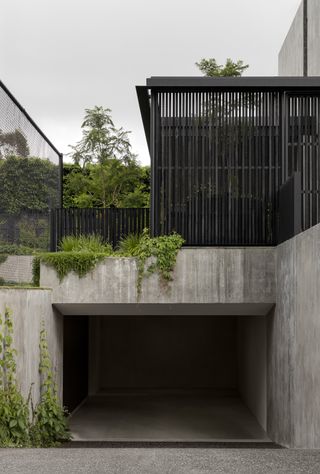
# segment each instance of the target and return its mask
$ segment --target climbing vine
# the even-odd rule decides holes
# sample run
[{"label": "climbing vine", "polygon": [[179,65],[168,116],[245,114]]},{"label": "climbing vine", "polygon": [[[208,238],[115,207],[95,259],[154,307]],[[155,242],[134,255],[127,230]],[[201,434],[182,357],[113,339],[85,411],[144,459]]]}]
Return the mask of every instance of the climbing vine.
[{"label": "climbing vine", "polygon": [[33,446],[46,447],[55,446],[64,441],[70,440],[70,433],[67,424],[66,411],[61,406],[59,400],[58,393],[47,342],[47,336],[44,323],[42,320],[40,335],[40,359],[39,370],[41,378],[40,400],[33,413],[33,422],[31,430],[31,438]]},{"label": "climbing vine", "polygon": [[[156,272],[160,275],[161,279],[165,282],[172,280],[172,274],[176,262],[176,258],[179,250],[184,243],[184,239],[178,233],[151,238],[148,229],[145,229],[141,235],[131,234],[121,240],[118,250],[112,250],[111,246],[105,245],[104,251],[97,252],[92,249],[94,241],[94,236],[88,237],[86,246],[86,240],[83,236],[68,238],[61,243],[61,248],[70,248],[70,250],[53,253],[42,254],[34,258],[33,263],[33,282],[39,284],[40,270],[40,261],[56,269],[55,270],[61,282],[65,276],[72,271],[76,273],[79,277],[85,276],[89,271],[93,270],[96,265],[107,257],[133,257],[137,259],[138,270],[137,287],[139,296],[141,292],[142,279],[146,276]],[[146,266],[149,257],[151,260],[150,264]],[[81,244],[81,250],[79,250],[79,241]]]},{"label": "climbing vine", "polygon": [[27,446],[30,444],[29,425],[29,414],[28,401],[24,400],[17,383],[16,378],[16,350],[12,347],[13,339],[13,328],[12,313],[7,306],[3,318],[0,314],[0,447],[11,447]]},{"label": "climbing vine", "polygon": [[13,347],[13,323],[11,310],[6,307],[4,317],[0,316],[0,447],[46,447],[55,446],[70,439],[70,433],[67,427],[66,413],[60,404],[50,356],[48,349],[46,332],[43,321],[40,336],[40,358],[39,369],[41,376],[41,394],[39,404],[34,408],[31,396],[31,386],[28,398],[24,398],[18,386],[16,375],[16,360],[17,352]]}]

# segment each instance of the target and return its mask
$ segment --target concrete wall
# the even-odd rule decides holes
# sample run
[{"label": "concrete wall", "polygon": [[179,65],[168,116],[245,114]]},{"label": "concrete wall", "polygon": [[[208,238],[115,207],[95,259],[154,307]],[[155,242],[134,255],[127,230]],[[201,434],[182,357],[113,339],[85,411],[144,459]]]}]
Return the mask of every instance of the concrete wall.
[{"label": "concrete wall", "polygon": [[17,356],[17,378],[24,396],[28,395],[31,384],[34,384],[32,391],[33,401],[36,403],[39,397],[40,381],[39,370],[39,341],[41,320],[44,320],[48,335],[48,344],[50,353],[52,357],[53,366],[56,371],[60,397],[62,393],[62,346],[63,342],[62,331],[62,317],[52,309],[51,298],[51,290],[47,289],[16,289],[0,288],[0,312],[3,316],[6,305],[13,311],[14,337],[13,344],[18,353]]},{"label": "concrete wall", "polygon": [[[304,7],[302,1],[285,40],[280,51],[278,59],[278,70],[280,76],[303,76],[304,51],[303,40],[304,35],[303,14]],[[320,4],[319,0],[308,0],[307,5],[307,16],[308,20],[307,25],[307,48],[308,76],[320,76]]]},{"label": "concrete wall", "polygon": [[278,60],[278,74],[281,76],[303,76],[304,49],[303,40],[303,2],[302,2],[293,21],[279,53]]},{"label": "concrete wall", "polygon": [[66,276],[64,280],[60,283],[54,269],[45,265],[41,265],[41,285],[53,288],[52,302],[63,312],[63,304],[90,304],[91,308],[96,304],[134,304],[138,303],[147,304],[227,304],[263,304],[268,307],[275,302],[275,253],[274,248],[209,248],[191,248],[183,249],[179,252],[173,276],[173,281],[166,285],[161,280],[157,273],[143,279],[140,300],[137,293],[137,264],[134,258],[108,258],[97,266],[94,270],[81,279],[74,272]]},{"label": "concrete wall", "polygon": [[308,76],[320,76],[320,4],[319,0],[308,0]]},{"label": "concrete wall", "polygon": [[7,282],[28,283],[32,282],[33,277],[32,272],[32,268],[33,256],[21,256],[9,255],[5,261],[0,264],[0,278],[2,278]]},{"label": "concrete wall", "polygon": [[90,318],[91,322],[99,326],[95,338],[91,339],[90,352],[97,353],[90,359],[94,362],[89,371],[95,373],[97,378],[91,386],[91,392],[118,389],[220,389],[235,390],[237,386],[236,341],[236,317],[204,317],[200,315],[196,317],[165,316],[151,317],[146,316],[100,317]]},{"label": "concrete wall", "polygon": [[268,319],[268,432],[273,440],[287,446],[307,448],[319,448],[320,440],[320,317],[320,224],[281,244],[277,249],[277,301],[275,309]]},{"label": "concrete wall", "polygon": [[267,350],[267,343],[266,334],[267,322],[266,317],[254,317],[238,317],[238,388],[243,400],[254,415],[262,427],[267,431],[267,362],[266,358]]}]

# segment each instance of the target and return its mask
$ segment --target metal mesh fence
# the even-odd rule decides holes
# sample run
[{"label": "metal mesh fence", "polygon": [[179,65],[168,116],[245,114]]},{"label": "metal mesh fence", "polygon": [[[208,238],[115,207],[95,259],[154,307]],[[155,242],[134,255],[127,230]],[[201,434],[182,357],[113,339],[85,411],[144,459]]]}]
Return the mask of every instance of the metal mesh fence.
[{"label": "metal mesh fence", "polygon": [[[2,82],[0,80],[0,249],[6,248],[13,253],[19,253],[19,246],[28,247],[34,249],[49,249],[49,213],[52,208],[61,207],[61,188],[62,156]],[[21,247],[20,251],[27,251]]]}]

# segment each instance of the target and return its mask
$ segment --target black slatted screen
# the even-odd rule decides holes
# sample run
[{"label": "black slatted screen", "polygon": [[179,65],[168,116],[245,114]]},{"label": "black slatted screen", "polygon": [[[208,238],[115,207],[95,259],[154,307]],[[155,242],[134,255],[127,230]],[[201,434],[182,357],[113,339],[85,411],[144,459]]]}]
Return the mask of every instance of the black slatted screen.
[{"label": "black slatted screen", "polygon": [[281,132],[281,96],[279,92],[158,92],[152,91],[152,112],[153,194],[153,231],[155,235],[168,233],[174,230],[182,234],[188,245],[273,245],[276,241],[276,215],[281,166],[282,137]]}]

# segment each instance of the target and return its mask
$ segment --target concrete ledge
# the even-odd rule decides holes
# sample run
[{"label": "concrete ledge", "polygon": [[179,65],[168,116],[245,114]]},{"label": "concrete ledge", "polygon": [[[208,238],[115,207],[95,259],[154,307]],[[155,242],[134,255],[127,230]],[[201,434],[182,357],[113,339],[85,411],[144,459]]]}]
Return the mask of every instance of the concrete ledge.
[{"label": "concrete ledge", "polygon": [[156,273],[143,278],[140,299],[137,290],[137,261],[132,258],[108,258],[103,262],[97,265],[95,269],[82,278],[73,273],[68,275],[60,283],[54,268],[41,264],[41,286],[53,288],[52,303],[57,304],[132,304],[140,303],[157,304],[233,304],[237,303],[268,304],[274,304],[276,299],[275,290],[275,248],[256,248],[211,248],[183,249],[179,252],[172,282],[164,283]]}]

